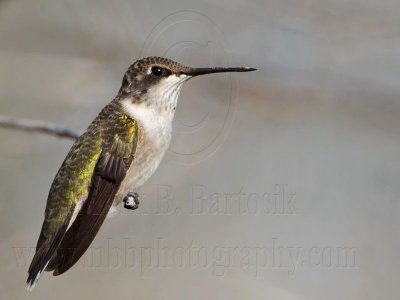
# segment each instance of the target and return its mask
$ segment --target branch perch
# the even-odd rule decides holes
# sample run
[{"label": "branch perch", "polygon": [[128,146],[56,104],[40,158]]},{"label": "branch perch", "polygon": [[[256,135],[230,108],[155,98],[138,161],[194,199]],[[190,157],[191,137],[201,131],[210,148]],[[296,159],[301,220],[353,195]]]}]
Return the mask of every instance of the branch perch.
[{"label": "branch perch", "polygon": [[39,120],[33,120],[20,118],[16,118],[4,116],[0,115],[0,128],[8,128],[21,130],[31,132],[39,132],[59,137],[65,138],[74,139],[78,138],[81,134],[80,132],[69,128],[63,125]]}]

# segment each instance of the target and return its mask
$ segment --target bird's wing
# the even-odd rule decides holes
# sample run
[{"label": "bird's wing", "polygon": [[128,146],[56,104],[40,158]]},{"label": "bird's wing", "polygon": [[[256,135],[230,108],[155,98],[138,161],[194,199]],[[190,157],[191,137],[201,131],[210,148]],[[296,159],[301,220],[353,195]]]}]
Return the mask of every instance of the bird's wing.
[{"label": "bird's wing", "polygon": [[[122,138],[116,133],[109,143],[105,143],[101,149],[92,171],[88,195],[75,219],[71,225],[70,222],[76,205],[76,201],[69,207],[68,211],[65,209],[54,210],[53,214],[63,214],[62,221],[54,222],[45,228],[45,220],[37,247],[37,251],[28,272],[29,274],[27,282],[29,286],[33,286],[45,268],[47,271],[54,270],[54,275],[61,274],[70,268],[84,253],[94,238],[105,218],[121,183],[124,178],[134,156],[138,140],[138,125],[134,121],[134,128],[130,130],[130,138],[125,136]],[[50,226],[57,228],[51,230],[51,238],[46,238],[49,234],[46,228]],[[46,208],[46,220],[50,213]],[[82,172],[74,176],[82,176]]]},{"label": "bird's wing", "polygon": [[32,289],[43,271],[56,251],[69,225],[78,201],[86,198],[96,164],[102,151],[102,140],[97,133],[89,135],[87,131],[77,139],[71,148],[54,179],[49,192],[46,207],[45,216],[36,248],[36,252],[28,269],[28,277],[27,282],[29,291]]},{"label": "bird's wing", "polygon": [[130,147],[116,137],[114,147],[115,151],[103,152],[96,166],[88,198],[83,205],[74,222],[65,234],[59,247],[55,261],[51,263],[54,268],[53,275],[60,275],[66,271],[77,262],[87,249],[93,240],[106,217],[121,183],[125,176],[131,162],[124,160],[125,149]]}]

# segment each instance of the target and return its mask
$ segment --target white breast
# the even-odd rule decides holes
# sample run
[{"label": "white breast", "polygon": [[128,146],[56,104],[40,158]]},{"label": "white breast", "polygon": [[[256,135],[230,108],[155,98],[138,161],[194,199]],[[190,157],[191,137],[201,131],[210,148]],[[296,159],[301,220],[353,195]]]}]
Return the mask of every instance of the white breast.
[{"label": "white breast", "polygon": [[157,168],[161,161],[169,146],[171,138],[172,119],[173,117],[161,114],[155,109],[147,107],[145,104],[133,104],[128,98],[123,104],[126,111],[129,116],[138,121],[145,133],[145,139],[140,149],[137,153],[115,198],[114,205],[118,205],[129,192],[133,192],[146,181],[147,181]]},{"label": "white breast", "polygon": [[139,187],[144,184],[157,168],[160,163],[170,144],[172,123],[178,98],[182,85],[189,78],[184,75],[177,76],[173,75],[163,79],[154,86],[148,89],[146,93],[141,96],[143,101],[133,101],[136,100],[128,97],[121,102],[126,113],[132,118],[138,121],[145,133],[145,140],[140,149],[136,153],[135,157],[115,198],[114,203],[114,207],[122,202],[123,198],[130,192],[134,192]]},{"label": "white breast", "polygon": [[164,142],[163,137],[166,133],[170,135],[171,126],[173,117],[170,113],[163,112],[165,113],[160,112],[157,108],[153,107],[148,107],[145,103],[137,104],[131,102],[129,98],[123,102],[123,106],[129,116],[139,122],[139,123],[145,131],[146,135],[146,139],[152,139],[154,143],[159,143]]}]

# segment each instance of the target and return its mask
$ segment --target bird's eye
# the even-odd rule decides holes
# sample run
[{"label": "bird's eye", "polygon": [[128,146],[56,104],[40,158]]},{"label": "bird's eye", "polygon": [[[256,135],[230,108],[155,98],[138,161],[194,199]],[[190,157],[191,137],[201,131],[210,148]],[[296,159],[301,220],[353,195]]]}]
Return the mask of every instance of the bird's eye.
[{"label": "bird's eye", "polygon": [[156,76],[161,76],[163,73],[163,68],[162,68],[158,66],[153,66],[151,69],[152,74]]}]

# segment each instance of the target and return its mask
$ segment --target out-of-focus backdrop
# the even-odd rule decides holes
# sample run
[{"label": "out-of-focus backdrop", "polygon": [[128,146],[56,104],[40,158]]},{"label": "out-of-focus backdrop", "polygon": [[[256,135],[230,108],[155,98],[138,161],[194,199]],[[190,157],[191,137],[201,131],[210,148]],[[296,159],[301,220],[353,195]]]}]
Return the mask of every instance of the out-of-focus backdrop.
[{"label": "out-of-focus backdrop", "polygon": [[8,0],[0,2],[0,114],[55,122],[83,131],[99,111],[117,93],[124,72],[134,60],[146,55],[163,55],[194,66],[230,65],[257,67],[258,72],[212,75],[190,81],[182,92],[174,124],[174,135],[170,149],[155,175],[140,191],[142,201],[137,211],[120,211],[113,219],[107,219],[91,247],[75,267],[58,278],[45,273],[31,294],[26,291],[25,281],[42,221],[48,191],[53,178],[73,141],[42,134],[0,129],[0,299],[294,299],[398,299],[400,268],[399,202],[400,158],[400,7],[398,1],[269,0],[265,1],[140,1],[114,0],[93,1]]}]

